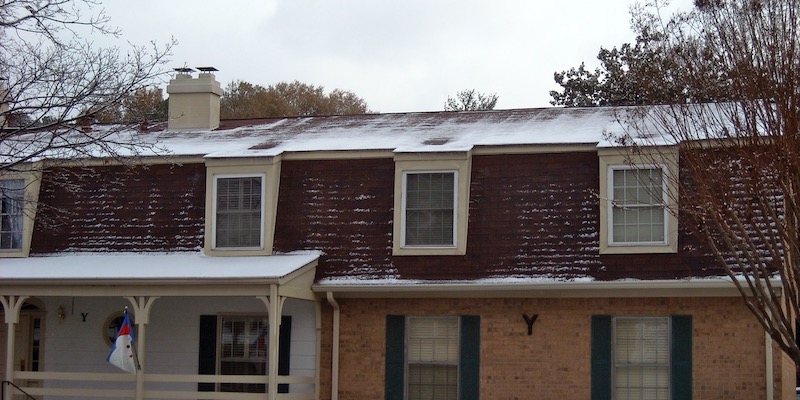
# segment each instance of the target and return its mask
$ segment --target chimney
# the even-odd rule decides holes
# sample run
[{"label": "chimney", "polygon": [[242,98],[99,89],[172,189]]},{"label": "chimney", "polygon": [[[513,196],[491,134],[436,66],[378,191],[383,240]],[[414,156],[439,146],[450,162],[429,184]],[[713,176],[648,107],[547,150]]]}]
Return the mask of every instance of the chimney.
[{"label": "chimney", "polygon": [[199,73],[197,78],[193,78],[191,73],[196,71],[191,68],[175,68],[176,74],[167,87],[169,98],[168,129],[181,131],[196,130],[212,130],[219,127],[220,113],[220,97],[222,93],[220,83],[215,79],[214,72],[218,70],[213,67],[198,67]]}]

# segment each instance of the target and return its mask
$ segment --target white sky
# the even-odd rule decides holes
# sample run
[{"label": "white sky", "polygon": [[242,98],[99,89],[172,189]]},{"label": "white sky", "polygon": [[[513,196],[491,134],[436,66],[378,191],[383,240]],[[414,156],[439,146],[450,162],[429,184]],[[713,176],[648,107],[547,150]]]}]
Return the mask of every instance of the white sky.
[{"label": "white sky", "polygon": [[[263,85],[295,80],[325,87],[327,91],[337,88],[351,91],[366,100],[371,110],[381,112],[442,111],[446,99],[461,90],[470,88],[499,95],[498,109],[549,106],[549,91],[557,89],[552,73],[577,66],[584,60],[592,69],[598,65],[596,56],[600,46],[611,47],[635,40],[629,26],[629,6],[634,0],[324,0],[232,0],[226,1],[186,0],[105,0],[104,6],[112,24],[123,30],[123,39],[134,44],[166,43],[172,35],[179,43],[168,67],[214,66],[218,69],[217,78],[224,86],[237,79]],[[676,5],[691,4],[691,0],[676,0]]]}]

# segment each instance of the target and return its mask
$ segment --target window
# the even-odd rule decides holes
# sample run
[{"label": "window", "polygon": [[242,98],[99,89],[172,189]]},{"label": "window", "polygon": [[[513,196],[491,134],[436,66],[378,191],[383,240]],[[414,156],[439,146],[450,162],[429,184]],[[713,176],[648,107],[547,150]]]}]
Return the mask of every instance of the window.
[{"label": "window", "polygon": [[400,316],[389,315],[387,319],[386,360],[386,400],[438,400],[442,399],[463,400],[477,399],[479,392],[480,317],[476,316]]},{"label": "window", "polygon": [[[219,373],[223,375],[267,375],[267,351],[268,323],[266,317],[246,317],[222,316],[221,321],[221,335]],[[265,384],[223,383],[219,385],[221,392],[234,392],[265,393]]]},{"label": "window", "polygon": [[665,147],[656,149],[645,149],[634,155],[621,154],[625,151],[614,148],[598,150],[600,171],[599,181],[600,215],[600,237],[599,250],[600,254],[665,253],[676,253],[678,249],[678,217],[673,211],[677,209],[678,152],[676,148]]},{"label": "window", "polygon": [[23,245],[24,193],[25,181],[22,179],[11,179],[7,180],[0,180],[0,250],[21,250]]},{"label": "window", "polygon": [[409,317],[407,334],[408,352],[407,358],[408,366],[408,400],[457,399],[459,340],[458,317]]},{"label": "window", "polygon": [[262,232],[263,216],[264,176],[228,176],[222,175],[215,178],[215,196],[214,247],[219,249],[234,248],[263,248],[263,236]]},{"label": "window", "polygon": [[[198,373],[202,375],[268,375],[268,358],[269,330],[268,317],[264,315],[201,315],[200,319]],[[284,315],[281,320],[278,337],[278,376],[290,375],[291,336],[292,330],[292,316]],[[200,382],[197,391],[241,392],[250,393],[266,393],[266,385],[261,383],[208,383]],[[289,384],[278,384],[278,393],[288,393],[290,389]]]},{"label": "window", "polygon": [[272,254],[280,176],[281,156],[257,157],[241,159],[206,159],[206,197],[204,253],[211,256],[259,256]]},{"label": "window", "polygon": [[468,211],[471,164],[471,155],[466,153],[423,154],[410,153],[395,155],[395,191],[394,202],[393,255],[466,255]]},{"label": "window", "polygon": [[592,362],[591,385],[592,399],[638,400],[661,399],[668,400],[691,399],[692,385],[692,318],[688,316],[656,317],[614,317],[603,315],[594,315],[592,319]]},{"label": "window", "polygon": [[[115,312],[108,317],[104,325],[103,334],[106,344],[110,347],[115,343],[117,336],[124,320],[124,312]],[[134,336],[135,334],[136,324],[130,326],[133,330]]]},{"label": "window", "polygon": [[666,229],[667,225],[666,190],[664,175],[662,167],[647,167],[613,166],[610,171],[611,196],[610,200],[611,214],[611,244],[664,244],[667,236]]},{"label": "window", "polygon": [[404,246],[418,246],[451,247],[455,245],[455,234],[454,223],[456,219],[456,192],[455,185],[457,174],[454,170],[445,172],[408,172],[404,174],[404,184],[405,190],[403,234]]},{"label": "window", "polygon": [[615,399],[624,400],[669,400],[670,367],[669,346],[669,318],[614,318],[614,356],[615,360],[614,379],[614,387]]}]

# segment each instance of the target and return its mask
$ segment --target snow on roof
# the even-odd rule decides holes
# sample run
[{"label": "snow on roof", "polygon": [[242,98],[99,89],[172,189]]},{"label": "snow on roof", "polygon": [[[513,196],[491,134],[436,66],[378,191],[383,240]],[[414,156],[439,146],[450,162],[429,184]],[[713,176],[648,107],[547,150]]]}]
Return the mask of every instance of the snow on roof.
[{"label": "snow on roof", "polygon": [[317,260],[321,253],[316,251],[305,251],[267,256],[237,257],[208,257],[199,252],[183,253],[63,253],[51,256],[5,259],[0,264],[0,281],[48,280],[52,281],[69,280],[89,281],[94,280],[184,280],[223,279],[277,279],[282,278]]},{"label": "snow on roof", "polygon": [[543,144],[595,144],[602,140],[605,131],[621,131],[613,108],[542,108],[475,112],[440,112],[354,115],[349,116],[299,117],[272,120],[261,124],[216,131],[169,133],[160,135],[161,143],[177,154],[203,154],[208,157],[255,156],[272,156],[287,152],[354,150],[385,150],[399,152],[436,152],[467,151],[477,146]]},{"label": "snow on roof", "polygon": [[[95,125],[88,135],[105,136],[112,142],[145,144],[136,148],[141,151],[151,151],[150,155],[202,156],[210,158],[241,157],[266,157],[279,155],[285,152],[341,151],[438,152],[467,151],[477,146],[501,146],[551,144],[598,144],[603,142],[607,133],[624,134],[624,129],[618,118],[622,108],[595,107],[591,108],[549,108],[459,112],[429,112],[308,117],[271,118],[251,120],[222,120],[220,128],[212,131],[169,131],[157,126],[147,133],[112,125]],[[42,157],[65,158],[92,156],[104,157],[103,148],[81,147],[81,153],[51,151]],[[35,132],[16,136],[13,141],[0,142],[0,148],[29,145],[45,132]],[[70,142],[86,141],[86,134],[78,131],[62,135],[62,140]],[[123,156],[131,149],[123,147],[116,150]]]}]

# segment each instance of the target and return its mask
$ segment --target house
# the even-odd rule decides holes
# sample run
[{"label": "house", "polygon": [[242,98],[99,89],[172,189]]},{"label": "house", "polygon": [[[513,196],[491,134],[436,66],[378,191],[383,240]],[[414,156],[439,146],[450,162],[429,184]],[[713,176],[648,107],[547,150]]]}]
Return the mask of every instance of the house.
[{"label": "house", "polygon": [[[631,166],[603,133],[621,131],[617,108],[542,109],[384,114],[219,121],[219,86],[211,69],[197,75],[181,70],[170,83],[170,126],[123,132],[164,151],[122,162],[115,159],[43,159],[34,168],[1,175],[0,298],[4,312],[0,373],[16,386],[3,384],[7,395],[27,392],[39,399],[107,398],[302,399],[788,399],[794,397],[795,367],[762,331],[726,274],[663,206],[673,189],[662,175],[677,173],[675,152],[663,151],[661,162]],[[128,374],[104,362],[126,306],[134,322],[139,373]],[[654,206],[623,197],[627,207],[617,207],[622,188],[662,194]]]}]

